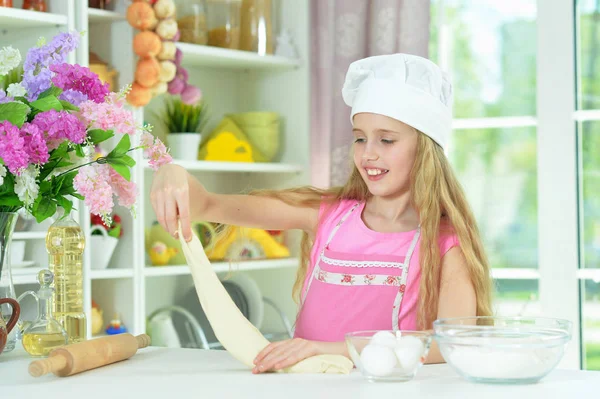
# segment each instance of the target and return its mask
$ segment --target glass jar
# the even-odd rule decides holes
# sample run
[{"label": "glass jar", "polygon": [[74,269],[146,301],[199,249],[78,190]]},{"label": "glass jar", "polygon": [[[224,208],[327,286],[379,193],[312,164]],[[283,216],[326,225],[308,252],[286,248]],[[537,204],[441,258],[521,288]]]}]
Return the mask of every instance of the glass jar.
[{"label": "glass jar", "polygon": [[241,13],[240,50],[256,52],[260,55],[273,54],[274,50],[275,35],[273,27],[274,11],[274,5],[272,0],[242,0]]},{"label": "glass jar", "polygon": [[208,42],[207,15],[207,8],[205,0],[179,0],[175,2],[178,28],[180,32],[180,37],[179,41],[193,44],[206,45]]},{"label": "glass jar", "polygon": [[24,0],[23,3],[22,9],[33,10],[35,11],[46,12],[48,11],[46,1],[44,0]]},{"label": "glass jar", "polygon": [[231,49],[239,49],[240,33],[240,24],[241,0],[207,0],[208,28],[208,45],[213,46]]}]

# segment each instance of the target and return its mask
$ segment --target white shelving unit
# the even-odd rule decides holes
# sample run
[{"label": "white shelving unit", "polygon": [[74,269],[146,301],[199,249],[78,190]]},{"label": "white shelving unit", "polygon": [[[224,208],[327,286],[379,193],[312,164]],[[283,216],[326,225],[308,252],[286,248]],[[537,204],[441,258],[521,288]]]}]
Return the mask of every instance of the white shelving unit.
[{"label": "white shelving unit", "polygon": [[[210,131],[226,113],[252,111],[274,111],[280,113],[283,123],[280,154],[276,162],[264,163],[209,162],[203,161],[175,161],[199,178],[209,191],[234,193],[253,188],[281,188],[309,183],[310,122],[309,117],[309,22],[308,1],[280,0],[280,24],[292,33],[301,61],[275,56],[260,56],[247,52],[180,43],[176,44],[184,53],[183,61],[192,83],[200,87],[211,111]],[[106,270],[91,269],[90,250],[84,252],[84,300],[88,323],[88,335],[91,339],[91,301],[95,301],[104,310],[104,325],[108,324],[114,313],[119,313],[128,330],[136,334],[146,332],[146,317],[158,308],[175,304],[179,296],[193,285],[188,265],[154,267],[150,265],[145,250],[145,232],[156,219],[148,198],[153,172],[138,150],[133,156],[137,163],[131,177],[138,185],[140,194],[134,218],[126,209],[117,206],[114,211],[122,217],[124,233]],[[69,61],[87,66],[91,50],[118,72],[118,88],[131,83],[137,58],[132,50],[133,37],[137,33],[125,20],[126,2],[116,2],[117,8],[113,11],[89,9],[86,1],[66,0],[49,0],[49,12],[45,13],[0,7],[0,45],[10,45],[20,49],[22,55],[43,36],[49,39],[57,33],[75,29],[85,31],[76,54],[70,56]],[[229,273],[246,273],[256,281],[263,295],[276,302],[291,320],[295,318],[296,306],[290,295],[299,261],[297,247],[299,236],[291,231],[288,241],[292,253],[290,258],[259,260],[234,263],[214,262],[213,267],[219,275],[225,276]],[[15,240],[26,241],[26,261],[34,262],[34,266],[13,268],[13,278],[18,295],[25,290],[34,289],[36,275],[47,263],[44,239],[50,220],[29,230],[15,233]],[[146,108],[134,110],[137,118],[155,125],[154,133],[164,141],[165,137],[152,113],[162,105],[162,97],[156,97]],[[266,333],[281,331],[281,321],[276,314],[265,309],[265,318],[261,329]],[[86,245],[90,246],[89,215],[84,205],[79,203],[78,219],[86,235]]]}]

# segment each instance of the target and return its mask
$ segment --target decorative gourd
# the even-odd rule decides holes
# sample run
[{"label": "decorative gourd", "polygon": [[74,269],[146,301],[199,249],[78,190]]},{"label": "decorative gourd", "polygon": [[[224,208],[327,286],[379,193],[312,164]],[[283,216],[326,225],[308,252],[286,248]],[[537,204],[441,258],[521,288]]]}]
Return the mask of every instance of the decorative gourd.
[{"label": "decorative gourd", "polygon": [[149,31],[143,31],[138,33],[134,36],[133,45],[134,51],[138,56],[142,58],[153,57],[158,56],[162,49],[163,45],[160,38],[156,33]]}]

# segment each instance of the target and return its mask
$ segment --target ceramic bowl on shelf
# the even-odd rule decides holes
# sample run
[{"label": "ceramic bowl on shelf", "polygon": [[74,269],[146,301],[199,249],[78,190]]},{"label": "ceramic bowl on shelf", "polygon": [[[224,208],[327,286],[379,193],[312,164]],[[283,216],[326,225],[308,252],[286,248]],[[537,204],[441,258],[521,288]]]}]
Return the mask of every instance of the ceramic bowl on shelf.
[{"label": "ceramic bowl on shelf", "polygon": [[433,324],[435,339],[438,343],[442,355],[446,361],[459,375],[472,382],[514,384],[535,383],[552,371],[562,359],[566,345],[570,341],[572,324],[569,320],[549,318],[480,316],[476,317],[437,319]]},{"label": "ceramic bowl on shelf", "polygon": [[408,381],[413,379],[424,362],[429,350],[432,339],[432,333],[421,331],[411,331],[372,330],[352,332],[345,335],[345,342],[352,360],[361,373],[370,382],[380,381]]}]

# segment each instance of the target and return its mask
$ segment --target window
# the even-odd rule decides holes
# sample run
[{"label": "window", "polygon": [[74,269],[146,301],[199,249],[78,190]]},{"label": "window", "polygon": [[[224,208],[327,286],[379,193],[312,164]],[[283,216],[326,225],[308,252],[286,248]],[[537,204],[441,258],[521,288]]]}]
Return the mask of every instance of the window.
[{"label": "window", "polygon": [[451,73],[455,86],[454,129],[448,154],[475,212],[490,259],[497,287],[495,309],[501,315],[536,315],[567,318],[573,322],[573,338],[561,366],[600,370],[600,152],[600,0],[432,0],[430,57]]},{"label": "window", "polygon": [[600,370],[600,163],[600,156],[598,152],[600,145],[600,1],[592,0],[578,0],[576,6],[576,80],[577,85],[576,96],[576,112],[575,116],[578,139],[580,238],[581,259],[580,264],[580,289],[582,321],[583,365],[586,369]]},{"label": "window", "polygon": [[454,128],[447,155],[461,183],[478,222],[495,278],[496,287],[494,308],[499,315],[537,315],[541,312],[538,297],[538,237],[537,174],[536,81],[536,0],[432,0],[430,58],[451,74],[454,90]]}]

